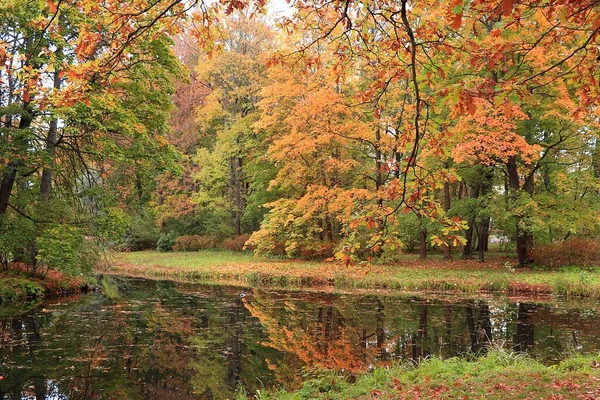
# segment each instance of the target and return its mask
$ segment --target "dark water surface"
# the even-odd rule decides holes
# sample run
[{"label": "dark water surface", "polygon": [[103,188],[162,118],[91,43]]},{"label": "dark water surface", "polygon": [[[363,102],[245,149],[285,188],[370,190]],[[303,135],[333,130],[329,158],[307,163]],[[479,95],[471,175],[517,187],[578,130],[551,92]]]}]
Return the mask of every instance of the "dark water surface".
[{"label": "dark water surface", "polygon": [[448,357],[482,351],[491,343],[527,352],[549,363],[574,352],[587,353],[600,351],[600,306],[593,302],[528,301],[516,302],[498,297],[474,300],[452,297],[431,298],[388,294],[342,294],[256,289],[180,284],[165,281],[126,280],[120,298],[112,301],[100,293],[25,307],[0,307],[0,399],[218,399],[234,397],[236,389],[242,384],[249,393],[276,386],[295,388],[300,384],[303,370],[330,368],[354,372],[401,359],[416,359],[430,355]]}]

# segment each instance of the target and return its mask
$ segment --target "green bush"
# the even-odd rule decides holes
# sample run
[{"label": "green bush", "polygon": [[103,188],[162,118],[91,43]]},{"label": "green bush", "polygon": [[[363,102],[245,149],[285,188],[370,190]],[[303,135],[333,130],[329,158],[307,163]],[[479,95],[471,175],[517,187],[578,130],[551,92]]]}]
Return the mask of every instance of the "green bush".
[{"label": "green bush", "polygon": [[60,271],[70,275],[74,275],[83,271],[90,270],[97,260],[97,253],[93,250],[94,246],[87,242],[83,234],[78,228],[68,225],[57,224],[44,231],[36,240],[37,254],[36,259],[38,264],[47,266],[48,268]]},{"label": "green bush", "polygon": [[0,280],[0,302],[17,300],[26,297],[38,297],[44,295],[44,289],[37,283],[26,279],[18,278],[7,278]]},{"label": "green bush", "polygon": [[418,218],[415,214],[411,213],[409,214],[401,214],[398,218],[398,226],[396,236],[403,246],[403,250],[410,253],[416,250],[420,245],[420,222]]},{"label": "green bush", "polygon": [[172,248],[176,241],[177,237],[176,233],[170,232],[168,233],[164,233],[160,235],[157,241],[157,250],[161,252],[167,252],[172,250]]},{"label": "green bush", "polygon": [[[8,269],[9,263],[15,260],[17,257],[31,254],[31,249],[34,242],[35,234],[35,227],[33,222],[19,216],[14,216],[6,214],[0,221],[0,263],[4,269]],[[33,261],[28,259],[24,259],[21,261]]]},{"label": "green bush", "polygon": [[159,237],[159,232],[156,226],[154,218],[147,211],[141,211],[135,215],[132,219],[131,225],[122,242],[122,247],[127,250],[134,251],[156,248]]},{"label": "green bush", "polygon": [[209,236],[189,235],[181,236],[176,239],[175,243],[171,248],[175,251],[196,251],[206,249],[213,249],[218,247],[220,243],[216,237]]}]

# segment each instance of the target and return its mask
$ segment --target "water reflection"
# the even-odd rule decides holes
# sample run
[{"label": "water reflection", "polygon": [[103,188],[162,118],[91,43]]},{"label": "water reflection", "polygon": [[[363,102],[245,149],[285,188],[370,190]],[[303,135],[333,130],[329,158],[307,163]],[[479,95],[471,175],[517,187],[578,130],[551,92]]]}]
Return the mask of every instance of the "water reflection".
[{"label": "water reflection", "polygon": [[503,299],[463,300],[452,298],[435,299],[386,295],[354,295],[262,290],[248,290],[248,296],[240,297],[238,288],[191,285],[135,280],[129,282],[120,299],[110,300],[101,295],[90,295],[71,300],[14,309],[0,308],[0,399],[230,399],[241,385],[250,393],[277,385],[293,388],[300,384],[302,369],[324,368],[358,372],[377,364],[388,364],[399,359],[417,359],[433,355],[444,357],[460,356],[484,351],[492,343],[528,352],[549,362],[573,351],[591,352],[600,350],[596,329],[598,311],[594,303],[564,304],[508,301]]}]

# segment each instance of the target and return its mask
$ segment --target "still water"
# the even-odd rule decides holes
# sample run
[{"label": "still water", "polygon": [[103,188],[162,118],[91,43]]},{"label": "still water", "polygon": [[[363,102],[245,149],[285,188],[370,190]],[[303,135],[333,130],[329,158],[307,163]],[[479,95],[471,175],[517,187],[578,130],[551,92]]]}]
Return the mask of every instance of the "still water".
[{"label": "still water", "polygon": [[120,279],[120,297],[110,299],[100,293],[19,307],[0,307],[0,399],[230,399],[242,385],[250,393],[282,385],[293,390],[300,384],[304,373],[323,368],[342,370],[349,374],[360,372],[374,365],[389,364],[402,359],[417,359],[431,355],[444,357],[463,356],[483,351],[491,344],[527,352],[547,362],[552,362],[574,352],[585,353],[600,351],[600,306],[592,302],[563,302],[550,299],[519,301],[495,297],[480,299],[415,296],[396,294],[342,294],[210,286],[157,281]]}]

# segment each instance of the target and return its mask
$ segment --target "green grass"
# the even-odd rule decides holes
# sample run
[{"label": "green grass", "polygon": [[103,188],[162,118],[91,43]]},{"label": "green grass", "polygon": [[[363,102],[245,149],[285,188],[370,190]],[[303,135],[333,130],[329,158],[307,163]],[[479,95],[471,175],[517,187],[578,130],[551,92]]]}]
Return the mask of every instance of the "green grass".
[{"label": "green grass", "polygon": [[457,260],[450,262],[438,259],[418,260],[412,255],[394,264],[345,266],[341,264],[311,261],[296,261],[277,259],[257,259],[252,254],[223,251],[210,251],[163,253],[153,251],[118,253],[110,272],[123,275],[185,280],[210,283],[224,283],[257,286],[261,285],[284,286],[334,286],[340,289],[393,289],[409,291],[454,292],[470,293],[489,292],[524,294],[549,294],[600,298],[600,269],[584,270],[569,268],[558,271],[548,271],[537,269],[516,269],[506,264],[506,259],[498,258],[482,263],[471,260],[467,261]]},{"label": "green grass", "polygon": [[223,250],[205,250],[197,252],[169,252],[147,251],[121,253],[117,254],[119,259],[133,264],[144,265],[158,265],[168,267],[177,267],[187,269],[200,269],[208,267],[212,267],[225,264],[253,262],[256,261],[252,253],[246,252],[235,252]]},{"label": "green grass", "polygon": [[304,382],[299,390],[290,392],[283,390],[259,393],[255,396],[260,399],[351,399],[392,398],[405,399],[422,398],[449,399],[463,398],[474,399],[505,399],[509,398],[548,399],[600,398],[600,358],[596,356],[582,356],[570,358],[555,366],[546,366],[525,355],[499,350],[493,350],[483,357],[473,361],[457,358],[446,360],[435,358],[425,360],[417,366],[408,362],[389,368],[377,368],[371,372],[354,379],[333,372],[323,373]]}]

